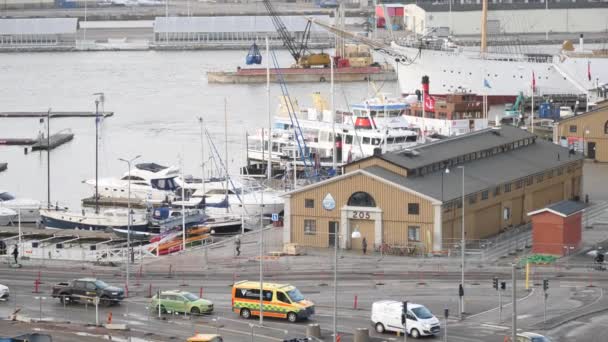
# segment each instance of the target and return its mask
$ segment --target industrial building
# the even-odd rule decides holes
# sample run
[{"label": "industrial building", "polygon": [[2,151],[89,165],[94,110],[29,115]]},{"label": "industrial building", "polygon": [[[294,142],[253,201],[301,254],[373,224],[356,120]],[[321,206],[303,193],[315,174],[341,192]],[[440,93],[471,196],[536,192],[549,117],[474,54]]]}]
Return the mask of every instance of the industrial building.
[{"label": "industrial building", "polygon": [[501,126],[420,145],[409,150],[374,155],[346,165],[342,175],[286,193],[284,242],[316,247],[334,246],[338,232],[340,248],[361,248],[362,239],[351,239],[351,233],[358,230],[370,246],[388,245],[405,247],[419,253],[443,253],[457,244],[462,234],[462,199],[464,194],[465,235],[468,242],[479,241],[530,221],[529,212],[566,199],[580,200],[581,194],[583,156],[564,147],[545,141],[526,131],[510,126]]},{"label": "industrial building", "polygon": [[595,109],[582,114],[563,118],[559,120],[554,128],[554,142],[582,153],[588,158],[600,162],[608,162],[608,99],[598,103]]},{"label": "industrial building", "polygon": [[[523,34],[538,33],[543,34],[560,33],[605,32],[608,21],[608,3],[604,2],[580,1],[572,2],[536,1],[515,2],[511,1],[490,0],[488,6],[488,34]],[[453,1],[451,7],[448,1],[419,1],[414,4],[388,5],[386,13],[391,23],[397,23],[399,28],[422,34],[441,28],[451,28],[451,33],[455,35],[479,35],[481,31],[481,0],[477,1]],[[381,4],[376,9],[380,23],[388,23]]]},{"label": "industrial building", "polygon": [[78,18],[38,18],[28,19],[0,19],[0,49],[32,48],[75,47],[78,24]]},{"label": "industrial building", "polygon": [[[267,36],[272,46],[284,46],[283,41],[272,22],[271,16],[218,16],[216,17],[156,17],[154,23],[154,44],[158,46],[166,45],[201,46],[221,46],[225,48],[237,48],[248,47],[254,42],[263,44]],[[297,42],[301,41],[307,25],[307,20],[301,16],[280,16],[287,29],[293,36]],[[309,46],[328,46],[333,39],[327,31],[313,24],[310,29],[310,39]],[[317,19],[329,22],[329,16],[312,16]]]}]

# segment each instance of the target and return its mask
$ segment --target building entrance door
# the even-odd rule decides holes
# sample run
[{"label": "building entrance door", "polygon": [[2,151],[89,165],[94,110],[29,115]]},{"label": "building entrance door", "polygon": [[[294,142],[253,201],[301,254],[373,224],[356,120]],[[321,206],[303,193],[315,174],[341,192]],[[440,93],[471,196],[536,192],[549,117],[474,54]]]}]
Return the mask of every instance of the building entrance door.
[{"label": "building entrance door", "polygon": [[594,142],[588,142],[587,145],[587,157],[590,159],[595,159],[595,151],[596,143]]},{"label": "building entrance door", "polygon": [[329,232],[328,236],[329,240],[328,243],[330,247],[335,247],[336,241],[336,235],[338,232],[339,222],[334,221],[330,221],[329,224]]}]

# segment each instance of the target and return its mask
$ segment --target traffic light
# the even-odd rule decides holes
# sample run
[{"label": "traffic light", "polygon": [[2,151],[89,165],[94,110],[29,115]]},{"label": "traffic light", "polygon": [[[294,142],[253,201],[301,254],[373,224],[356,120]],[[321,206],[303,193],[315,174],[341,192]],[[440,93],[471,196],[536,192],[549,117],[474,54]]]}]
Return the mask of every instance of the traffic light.
[{"label": "traffic light", "polygon": [[543,290],[546,291],[549,289],[549,281],[548,279],[544,279],[543,282]]},{"label": "traffic light", "polygon": [[404,325],[406,324],[406,320],[407,310],[408,302],[406,301],[403,302],[402,311],[402,315],[401,317],[402,325]]},{"label": "traffic light", "polygon": [[493,288],[497,290],[498,290],[498,278],[494,277],[493,280]]},{"label": "traffic light", "polygon": [[506,282],[501,282],[500,285],[501,290],[506,290]]}]

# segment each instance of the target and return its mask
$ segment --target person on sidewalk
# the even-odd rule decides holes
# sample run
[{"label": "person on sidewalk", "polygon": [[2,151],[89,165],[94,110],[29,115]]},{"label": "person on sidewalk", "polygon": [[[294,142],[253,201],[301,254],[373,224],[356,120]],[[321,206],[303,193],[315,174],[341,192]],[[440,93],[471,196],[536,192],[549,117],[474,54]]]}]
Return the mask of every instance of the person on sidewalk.
[{"label": "person on sidewalk", "polygon": [[235,240],[235,246],[236,252],[236,256],[240,256],[240,253],[241,241],[239,236],[237,236]]},{"label": "person on sidewalk", "polygon": [[12,254],[14,256],[15,264],[18,264],[18,259],[19,253],[17,245],[14,245],[14,248]]},{"label": "person on sidewalk", "polygon": [[366,255],[367,247],[367,241],[365,237],[363,237],[362,242],[362,246],[363,254]]}]

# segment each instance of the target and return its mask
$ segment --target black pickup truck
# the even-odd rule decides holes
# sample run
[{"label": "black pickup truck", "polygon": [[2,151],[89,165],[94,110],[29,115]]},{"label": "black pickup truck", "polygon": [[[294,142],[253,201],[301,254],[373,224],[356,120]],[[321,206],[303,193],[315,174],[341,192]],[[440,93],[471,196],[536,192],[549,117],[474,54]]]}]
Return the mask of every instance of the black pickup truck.
[{"label": "black pickup truck", "polygon": [[112,286],[111,286],[100,280],[92,278],[83,278],[70,281],[69,283],[65,282],[56,284],[52,289],[52,298],[59,298],[61,302],[85,302],[94,303],[94,298],[98,296],[100,305],[108,306],[114,304],[118,304],[124,297],[124,289]]}]

